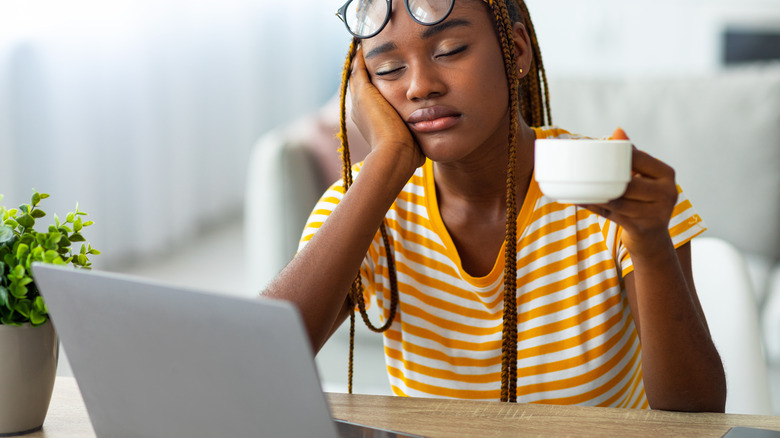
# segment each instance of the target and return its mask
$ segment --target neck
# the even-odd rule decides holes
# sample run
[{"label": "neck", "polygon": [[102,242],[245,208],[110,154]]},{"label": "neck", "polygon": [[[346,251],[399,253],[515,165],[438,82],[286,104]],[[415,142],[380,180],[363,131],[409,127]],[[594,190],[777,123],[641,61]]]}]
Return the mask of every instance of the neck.
[{"label": "neck", "polygon": [[[508,154],[508,147],[505,143],[482,150],[478,158],[451,163],[434,163],[434,175],[440,207],[444,203],[455,203],[483,213],[492,212],[499,217],[506,212],[507,187],[506,174],[509,159]],[[536,132],[521,121],[517,135],[515,179],[517,206],[519,212],[533,174],[533,148]]]}]

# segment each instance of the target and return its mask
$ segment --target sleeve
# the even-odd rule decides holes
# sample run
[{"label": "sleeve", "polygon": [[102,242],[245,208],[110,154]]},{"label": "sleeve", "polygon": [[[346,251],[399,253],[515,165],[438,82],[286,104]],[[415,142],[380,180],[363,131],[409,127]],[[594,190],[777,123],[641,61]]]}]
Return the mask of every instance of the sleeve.
[{"label": "sleeve", "polygon": [[[669,225],[669,231],[674,247],[678,248],[702,233],[707,229],[706,225],[693,207],[690,201],[685,195],[679,185],[677,186],[678,194],[677,203],[672,213]],[[619,243],[618,255],[623,277],[634,270],[629,253],[621,241]],[[617,231],[622,234],[622,227]]]}]

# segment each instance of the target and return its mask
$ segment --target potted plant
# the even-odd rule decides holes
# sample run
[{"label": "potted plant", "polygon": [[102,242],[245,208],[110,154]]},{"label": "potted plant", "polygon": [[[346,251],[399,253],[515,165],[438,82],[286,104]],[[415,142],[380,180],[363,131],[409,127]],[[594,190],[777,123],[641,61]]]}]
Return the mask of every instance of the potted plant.
[{"label": "potted plant", "polygon": [[30,204],[21,205],[18,209],[7,209],[0,205],[0,380],[0,436],[24,434],[41,428],[47,412],[56,374],[58,354],[58,344],[54,330],[49,320],[46,306],[33,281],[30,268],[33,261],[90,268],[89,256],[101,254],[89,245],[82,243],[79,251],[74,253],[74,243],[83,242],[82,230],[93,222],[81,220],[86,213],[79,211],[78,203],[74,212],[68,213],[63,222],[54,214],[54,224],[43,232],[34,230],[35,222],[47,214],[39,208],[39,203],[50,195],[34,191]]}]

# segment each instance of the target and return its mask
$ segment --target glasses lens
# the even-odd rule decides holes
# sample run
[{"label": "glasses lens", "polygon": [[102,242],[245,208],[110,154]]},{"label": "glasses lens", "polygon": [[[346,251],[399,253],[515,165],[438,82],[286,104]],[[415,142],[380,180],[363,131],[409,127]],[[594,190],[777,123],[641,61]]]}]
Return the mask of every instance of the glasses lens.
[{"label": "glasses lens", "polygon": [[410,14],[419,22],[423,24],[434,24],[440,22],[447,16],[451,9],[453,4],[453,0],[408,0],[408,9]]},{"label": "glasses lens", "polygon": [[348,6],[346,12],[346,24],[353,33],[358,36],[363,37],[372,35],[378,31],[386,20],[388,13],[387,3],[386,0],[354,0]]}]

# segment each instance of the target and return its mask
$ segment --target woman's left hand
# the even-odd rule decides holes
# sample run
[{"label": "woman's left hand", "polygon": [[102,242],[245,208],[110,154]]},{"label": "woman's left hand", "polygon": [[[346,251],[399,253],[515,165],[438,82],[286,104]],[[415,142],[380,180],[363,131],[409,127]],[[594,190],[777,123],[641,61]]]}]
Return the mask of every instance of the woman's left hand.
[{"label": "woman's left hand", "polygon": [[[658,250],[669,238],[668,226],[677,200],[678,193],[674,168],[633,146],[632,157],[632,177],[623,196],[604,204],[591,204],[584,207],[618,224],[623,228],[622,241],[630,253],[637,255],[643,253],[649,255]],[[629,140],[622,128],[617,128],[611,137],[614,139]]]}]

